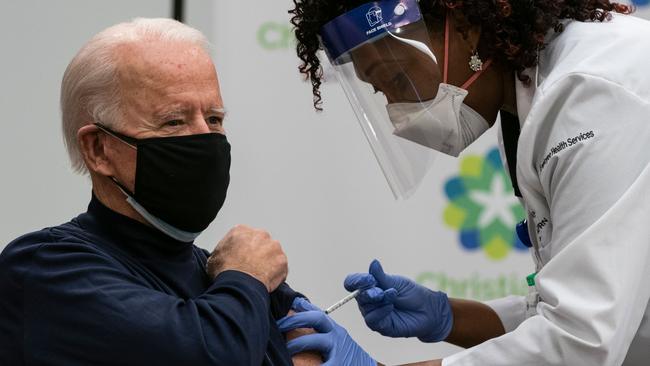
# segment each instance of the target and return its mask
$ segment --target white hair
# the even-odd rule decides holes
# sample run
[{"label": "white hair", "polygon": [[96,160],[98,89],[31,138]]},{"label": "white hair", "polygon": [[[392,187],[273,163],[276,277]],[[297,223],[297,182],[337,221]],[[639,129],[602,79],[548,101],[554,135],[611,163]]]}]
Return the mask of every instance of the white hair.
[{"label": "white hair", "polygon": [[149,19],[145,18],[137,18],[129,22],[121,23],[108,28],[99,33],[83,46],[67,67],[62,80],[60,99],[62,118],[62,129],[64,140],[74,172],[88,173],[77,140],[77,131],[85,125],[99,121],[111,127],[117,127],[120,123],[120,91],[117,79],[118,59],[115,54],[116,47],[124,44],[151,41],[185,42],[197,45],[208,51],[208,42],[205,36],[199,31],[175,20],[162,18]]}]

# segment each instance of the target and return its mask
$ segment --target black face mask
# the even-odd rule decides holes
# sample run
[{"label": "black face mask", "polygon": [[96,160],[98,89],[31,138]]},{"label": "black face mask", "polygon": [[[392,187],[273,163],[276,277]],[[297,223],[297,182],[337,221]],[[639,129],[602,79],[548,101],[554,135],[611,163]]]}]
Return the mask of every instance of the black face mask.
[{"label": "black face mask", "polygon": [[[190,241],[208,226],[216,217],[224,202],[230,178],[229,173],[231,161],[230,146],[225,135],[217,133],[209,133],[192,135],[138,139],[120,134],[98,123],[94,123],[99,129],[138,149],[134,193],[112,178],[136,203],[126,200],[154,226],[171,236],[184,241]],[[172,225],[171,231],[179,229],[192,237],[174,235],[164,228],[165,224]],[[164,223],[154,222],[156,218]],[[146,209],[145,213],[141,212],[141,208]]]}]

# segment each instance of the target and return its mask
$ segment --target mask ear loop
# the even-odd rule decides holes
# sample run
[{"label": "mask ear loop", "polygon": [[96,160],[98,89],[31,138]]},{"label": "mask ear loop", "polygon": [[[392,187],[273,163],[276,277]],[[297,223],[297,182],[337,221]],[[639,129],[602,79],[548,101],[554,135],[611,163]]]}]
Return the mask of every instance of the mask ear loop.
[{"label": "mask ear loop", "polygon": [[100,130],[110,136],[125,144],[131,148],[137,150],[136,143],[137,139],[129,137],[118,133],[112,130],[101,123],[94,123],[95,126]]},{"label": "mask ear loop", "polygon": [[127,200],[130,198],[132,198],[132,200],[135,195],[132,193],[123,185],[113,176],[111,176],[109,177],[118,188],[127,198]]},{"label": "mask ear loop", "polygon": [[[445,16],[445,24],[444,47],[444,52],[443,79],[443,83],[447,84],[448,78],[448,70],[449,48],[449,22],[450,12],[448,9]],[[466,90],[484,71],[488,69],[492,62],[492,59],[488,59],[484,64],[481,70],[475,72],[461,87],[461,88]]]},{"label": "mask ear loop", "polygon": [[[125,140],[130,137],[125,136],[113,131],[104,125],[100,123],[94,123],[95,126],[101,131],[134,149],[137,150],[137,147],[126,141]],[[108,177],[115,183],[118,188],[127,198],[127,199],[135,195],[132,193],[113,176]]]},{"label": "mask ear loop", "polygon": [[474,73],[461,87],[463,89],[467,90],[468,87],[491,65],[492,61],[492,59],[488,59],[483,65],[482,69]]}]

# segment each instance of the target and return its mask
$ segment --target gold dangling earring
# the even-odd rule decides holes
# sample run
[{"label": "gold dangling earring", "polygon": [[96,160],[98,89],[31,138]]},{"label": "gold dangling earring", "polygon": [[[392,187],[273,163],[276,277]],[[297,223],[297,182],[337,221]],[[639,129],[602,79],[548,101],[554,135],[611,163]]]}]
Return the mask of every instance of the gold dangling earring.
[{"label": "gold dangling earring", "polygon": [[471,56],[470,58],[469,65],[470,69],[475,72],[481,71],[483,68],[483,62],[479,56],[477,51],[475,50]]}]

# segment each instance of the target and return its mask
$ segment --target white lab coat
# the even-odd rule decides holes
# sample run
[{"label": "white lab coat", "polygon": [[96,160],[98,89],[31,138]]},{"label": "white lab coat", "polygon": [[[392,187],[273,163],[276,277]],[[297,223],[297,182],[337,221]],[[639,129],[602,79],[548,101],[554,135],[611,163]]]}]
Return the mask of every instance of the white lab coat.
[{"label": "white lab coat", "polygon": [[549,46],[541,51],[538,68],[526,71],[534,81],[529,88],[517,84],[517,106],[521,125],[516,172],[529,224],[529,233],[534,246],[531,251],[538,273],[529,297],[509,297],[487,303],[497,312],[507,332],[502,336],[443,359],[444,366],[491,365],[650,366],[650,117],[650,22],[630,16],[615,15],[611,22],[599,23],[567,22],[564,33],[548,36]]}]

